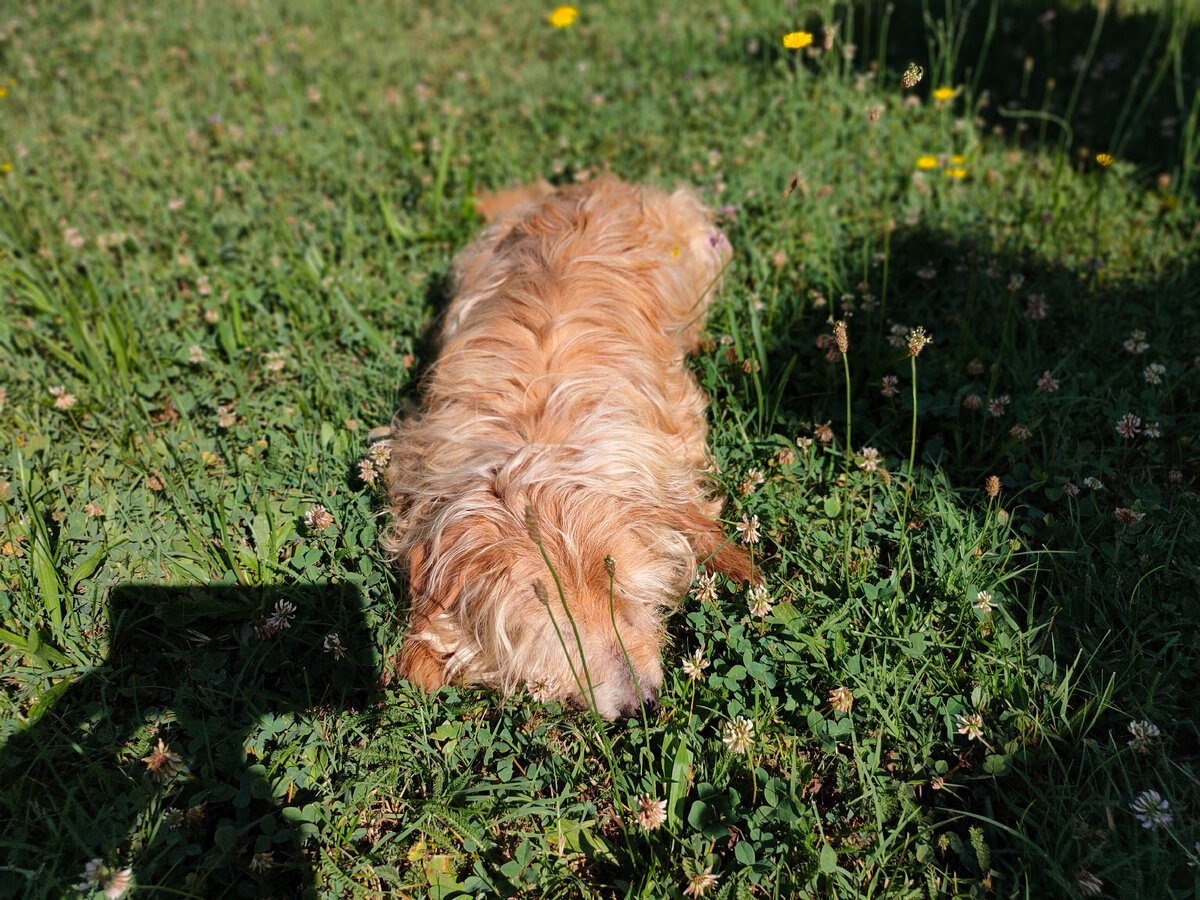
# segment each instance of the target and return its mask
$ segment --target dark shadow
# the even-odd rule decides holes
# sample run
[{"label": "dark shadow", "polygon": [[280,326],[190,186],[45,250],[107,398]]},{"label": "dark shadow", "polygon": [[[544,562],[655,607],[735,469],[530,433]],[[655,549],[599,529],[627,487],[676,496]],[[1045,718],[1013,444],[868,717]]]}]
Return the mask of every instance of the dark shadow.
[{"label": "dark shadow", "polygon": [[[891,325],[924,326],[935,338],[918,362],[917,467],[937,467],[954,487],[978,493],[980,510],[987,506],[983,479],[994,472],[1004,481],[999,502],[1013,514],[1015,536],[1033,552],[1020,558],[1027,570],[1012,582],[1021,622],[1043,634],[1035,648],[1057,680],[1070,683],[1071,712],[1007,755],[993,778],[981,750],[943,760],[967,785],[956,795],[927,790],[923,800],[966,828],[980,822],[1021,823],[1017,832],[988,831],[995,857],[1035,886],[1059,890],[1100,853],[1090,831],[1063,832],[1063,811],[1030,800],[1070,795],[1080,822],[1103,823],[1141,787],[1112,783],[1112,760],[1129,746],[1128,722],[1144,718],[1163,724],[1165,759],[1182,769],[1193,766],[1200,749],[1200,680],[1193,650],[1200,641],[1200,607],[1194,587],[1200,559],[1199,459],[1193,446],[1195,411],[1190,376],[1200,324],[1195,249],[1163,266],[1138,246],[1102,261],[1045,255],[1068,246],[1042,218],[1039,200],[1014,196],[1012,211],[1025,221],[1025,238],[993,239],[985,222],[973,234],[923,226],[898,228],[891,236],[886,311],[880,307],[882,265],[870,266],[866,287],[817,308],[801,289],[785,284],[763,310],[767,397],[779,397],[778,411],[760,435],[811,435],[813,423],[830,422],[838,448],[845,430],[844,375],[840,354],[826,359],[832,316],[849,320],[853,441],[879,448],[901,473],[908,451],[912,406],[907,348],[889,341]],[[726,362],[719,347],[713,353],[733,387],[712,399],[714,412],[754,394],[738,361]],[[1161,426],[1161,440],[1118,441],[1113,425],[1130,408]],[[1106,879],[1135,881],[1144,861],[1131,859],[1103,873]],[[1117,506],[1134,506],[1147,512],[1146,523],[1125,528],[1113,515]],[[1150,334],[1153,351],[1136,356],[1121,341],[1136,329]],[[1145,383],[1142,367],[1160,360],[1172,367],[1161,385]],[[913,584],[913,598],[934,596],[939,589],[936,576]],[[898,376],[901,391],[889,399],[880,391],[883,376]],[[1066,387],[1055,394],[1038,389],[1045,370]],[[989,398],[1008,397],[1001,416],[988,415]],[[1061,872],[1045,867],[1046,855],[1075,863]],[[879,576],[885,579],[889,557],[881,548]],[[920,549],[924,524],[917,522],[912,541]],[[1089,490],[1088,478],[1097,476],[1107,489]],[[861,272],[834,273],[852,285]],[[1013,433],[1018,422],[1029,426],[1028,436]],[[1006,700],[1020,706],[1021,692]]]},{"label": "dark shadow", "polygon": [[[794,71],[844,67],[865,77],[879,76],[885,90],[899,90],[899,77],[913,61],[922,67],[926,76],[907,93],[924,98],[941,86],[972,88],[979,125],[1008,137],[1016,146],[1067,150],[1073,163],[1083,165],[1097,152],[1107,152],[1140,165],[1149,179],[1172,174],[1186,153],[1187,129],[1198,82],[1189,61],[1200,59],[1200,22],[1182,6],[1174,21],[1165,9],[1131,12],[1112,2],[1102,15],[1099,3],[979,0],[952,4],[931,3],[926,0],[897,0],[887,3],[838,3],[827,22],[804,9],[791,26],[814,33],[814,45],[796,52],[783,49],[779,28],[731,29],[715,51],[722,63],[761,71],[765,82],[774,79],[781,67]],[[952,59],[945,46],[929,45],[930,23],[955,43],[950,71],[939,71],[939,61]],[[826,23],[836,27],[830,60],[818,47]],[[1190,186],[1173,185],[1180,192],[1200,186],[1200,173],[1193,171]],[[880,34],[887,35],[880,59]]]},{"label": "dark shadow", "polygon": [[[124,866],[136,858],[135,880],[142,893],[160,886],[163,895],[211,898],[232,896],[303,897],[313,878],[303,839],[316,832],[316,780],[328,774],[275,738],[300,723],[319,733],[326,714],[362,704],[377,679],[375,656],[363,623],[363,596],[352,584],[328,584],[242,588],[219,584],[172,587],[133,584],[116,587],[109,594],[111,648],[105,663],[43,695],[43,704],[28,711],[32,722],[0,748],[1,811],[5,821],[0,842],[0,897],[65,896],[92,857]],[[178,772],[172,776],[173,757],[160,767],[158,780],[147,762],[161,739],[178,760]]]},{"label": "dark shadow", "polygon": [[[989,103],[980,109],[983,121],[1029,145],[1045,142],[1054,147],[1061,138],[1070,138],[1065,145],[1075,153],[1108,151],[1144,165],[1154,173],[1169,171],[1182,157],[1184,134],[1196,83],[1187,61],[1200,58],[1200,30],[1178,18],[1190,15],[1182,8],[1173,23],[1168,7],[1141,12],[1122,11],[1120,4],[1082,4],[1031,0],[997,3],[993,20],[991,2],[963,3],[957,16],[948,23],[962,34],[951,81],[956,85],[976,85],[988,95]],[[930,56],[922,7],[932,8],[936,20],[942,18],[942,5],[898,0],[888,28],[887,67],[899,73],[911,59],[929,66]],[[1040,117],[1043,112],[1060,117],[1069,114],[1071,133]],[[931,74],[917,89],[925,94],[938,87]],[[1176,47],[1184,67],[1177,72],[1173,63]]]}]

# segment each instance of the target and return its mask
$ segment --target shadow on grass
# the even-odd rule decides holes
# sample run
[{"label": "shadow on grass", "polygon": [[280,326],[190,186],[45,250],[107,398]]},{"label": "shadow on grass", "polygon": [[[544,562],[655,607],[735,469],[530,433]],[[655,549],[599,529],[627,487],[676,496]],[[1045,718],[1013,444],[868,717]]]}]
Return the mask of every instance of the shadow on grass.
[{"label": "shadow on grass", "polygon": [[[363,597],[353,585],[323,584],[241,588],[219,585],[171,587],[131,584],[110,591],[111,648],[106,662],[66,686],[57,699],[44,701],[39,717],[0,748],[0,808],[6,821],[0,841],[0,897],[60,896],[78,881],[87,861],[97,857],[116,869],[137,861],[133,879],[144,890],[158,885],[170,895],[200,897],[303,896],[313,871],[301,840],[314,833],[316,784],[328,774],[318,751],[326,716],[361,703],[376,681],[375,665],[363,623]],[[158,782],[146,762],[161,739],[179,759],[179,773]]]},{"label": "shadow on grass", "polygon": [[[1002,476],[1000,499],[1034,565],[1012,588],[1019,619],[1053,667],[1042,674],[1062,683],[1062,708],[1044,710],[1036,737],[1004,752],[1004,767],[987,775],[983,750],[973,745],[962,758],[970,792],[930,800],[951,815],[965,811],[961,832],[977,821],[1019,825],[1019,832],[988,832],[998,857],[1027,884],[1061,888],[1083,867],[1130,888],[1151,872],[1164,892],[1181,867],[1173,848],[1125,839],[1138,829],[1126,811],[1133,795],[1153,783],[1187,808],[1196,783],[1178,775],[1193,768],[1198,747],[1200,607],[1194,587],[1200,560],[1199,460],[1195,453],[1194,352],[1200,328],[1194,251],[1167,264],[1128,265],[1145,250],[1135,244],[1106,264],[993,248],[985,232],[973,237],[933,228],[899,228],[892,236],[887,311],[861,309],[861,293],[849,296],[850,307],[831,311],[849,319],[853,447],[878,446],[896,474],[905,471],[912,411],[908,352],[888,340],[892,324],[923,325],[936,340],[918,359],[917,471],[941,470],[969,504],[973,488],[981,511],[989,504],[982,488],[986,474]],[[774,428],[783,434],[811,434],[811,423],[830,422],[839,447],[846,427],[842,357],[827,358],[830,306],[814,309],[798,291],[782,291],[775,321],[765,320],[769,396],[782,396]],[[1130,749],[1126,725],[1141,718],[1164,725],[1163,754],[1144,759]],[[1113,426],[1131,410],[1162,432],[1122,439]],[[918,546],[931,518],[914,505],[909,527]],[[937,565],[930,562],[931,577],[915,586],[914,597],[941,591]],[[1124,345],[1133,331],[1144,331],[1150,349],[1133,353]],[[1130,526],[1113,513],[1120,506],[1145,517]],[[898,396],[883,396],[881,378],[898,378]],[[1164,365],[1160,383],[1142,372],[1151,363]],[[878,294],[882,269],[870,270],[869,287]],[[1038,389],[1045,372],[1062,388]],[[987,404],[1008,397],[995,417]],[[1020,711],[1020,696],[1005,699]]]},{"label": "shadow on grass", "polygon": [[[1198,82],[1186,61],[1200,58],[1198,14],[1186,4],[1161,3],[1162,10],[1134,12],[1097,2],[1072,3],[1037,0],[931,3],[926,0],[897,0],[893,3],[839,3],[831,20],[823,20],[812,7],[787,26],[809,29],[820,42],[825,24],[836,26],[834,52],[852,56],[852,68],[866,76],[884,66],[884,84],[894,86],[911,61],[923,66],[925,78],[908,93],[924,98],[940,86],[970,87],[980,122],[1024,146],[1063,147],[1081,163],[1102,150],[1141,165],[1148,179],[1161,173],[1178,174],[1178,162],[1186,156]],[[787,51],[780,44],[780,27],[745,30],[724,43],[718,53],[725,64],[759,67],[766,73],[781,65],[813,72],[828,65],[821,50]],[[1200,188],[1200,174],[1193,166],[1190,185],[1175,185],[1178,192]],[[881,61],[880,34],[886,37]]]}]

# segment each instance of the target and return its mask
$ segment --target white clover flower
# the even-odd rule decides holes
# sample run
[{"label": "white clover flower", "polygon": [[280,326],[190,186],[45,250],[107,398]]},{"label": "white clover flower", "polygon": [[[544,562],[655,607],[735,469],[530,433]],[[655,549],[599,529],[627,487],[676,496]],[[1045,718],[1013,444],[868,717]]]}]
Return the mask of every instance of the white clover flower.
[{"label": "white clover flower", "polygon": [[753,744],[753,738],[755,727],[754,722],[738,715],[732,720],[726,723],[722,740],[729,749],[735,753],[745,754]]},{"label": "white clover flower", "polygon": [[1170,812],[1170,803],[1155,790],[1144,790],[1129,805],[1144,828],[1149,829],[1164,829],[1173,822],[1173,816]]},{"label": "white clover flower", "polygon": [[969,740],[981,740],[984,733],[982,716],[978,713],[963,715],[957,715],[956,718],[957,729],[958,733],[966,735]]}]

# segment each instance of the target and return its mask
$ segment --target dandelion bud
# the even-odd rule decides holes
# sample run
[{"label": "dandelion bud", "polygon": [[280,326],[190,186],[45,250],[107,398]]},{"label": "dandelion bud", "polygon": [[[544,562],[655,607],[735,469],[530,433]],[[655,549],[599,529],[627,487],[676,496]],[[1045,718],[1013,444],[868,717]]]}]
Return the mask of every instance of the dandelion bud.
[{"label": "dandelion bud", "polygon": [[549,604],[548,592],[543,581],[539,579],[533,583],[534,594],[543,605],[548,606]]},{"label": "dandelion bud", "polygon": [[985,481],[985,489],[989,496],[993,498],[997,496],[1000,490],[1000,479],[995,475],[989,475]]},{"label": "dandelion bud", "polygon": [[834,337],[839,351],[843,354],[847,353],[849,345],[847,331],[846,321],[840,320],[834,324]]},{"label": "dandelion bud", "polygon": [[907,338],[907,344],[909,353],[912,358],[918,356],[925,346],[932,342],[932,337],[929,336],[921,326],[917,326],[910,331]]},{"label": "dandelion bud", "polygon": [[535,544],[542,545],[542,539],[538,523],[535,512],[532,506],[527,506],[525,510],[525,522],[528,535]]}]

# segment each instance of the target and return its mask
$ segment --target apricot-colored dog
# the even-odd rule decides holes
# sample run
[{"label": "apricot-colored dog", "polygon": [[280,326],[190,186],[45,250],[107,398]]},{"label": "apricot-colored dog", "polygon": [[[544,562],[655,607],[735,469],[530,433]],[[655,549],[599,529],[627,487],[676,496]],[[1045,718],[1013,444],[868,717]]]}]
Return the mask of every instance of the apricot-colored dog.
[{"label": "apricot-colored dog", "polygon": [[548,186],[495,196],[481,205],[498,220],[455,261],[456,293],[442,326],[439,356],[425,384],[425,412],[379,431],[391,455],[385,482],[393,510],[383,546],[408,569],[413,611],[400,662],[401,674],[430,690],[456,679],[511,691],[523,683],[539,694],[574,700],[611,719],[653,706],[662,681],[663,616],[694,581],[698,558],[739,580],[751,577],[749,558],[740,546],[728,544],[716,518],[724,503],[707,482],[705,398],[683,360],[697,344],[707,308],[729,254],[723,235],[715,234],[707,211],[687,189],[668,193],[608,178],[551,192]]}]

